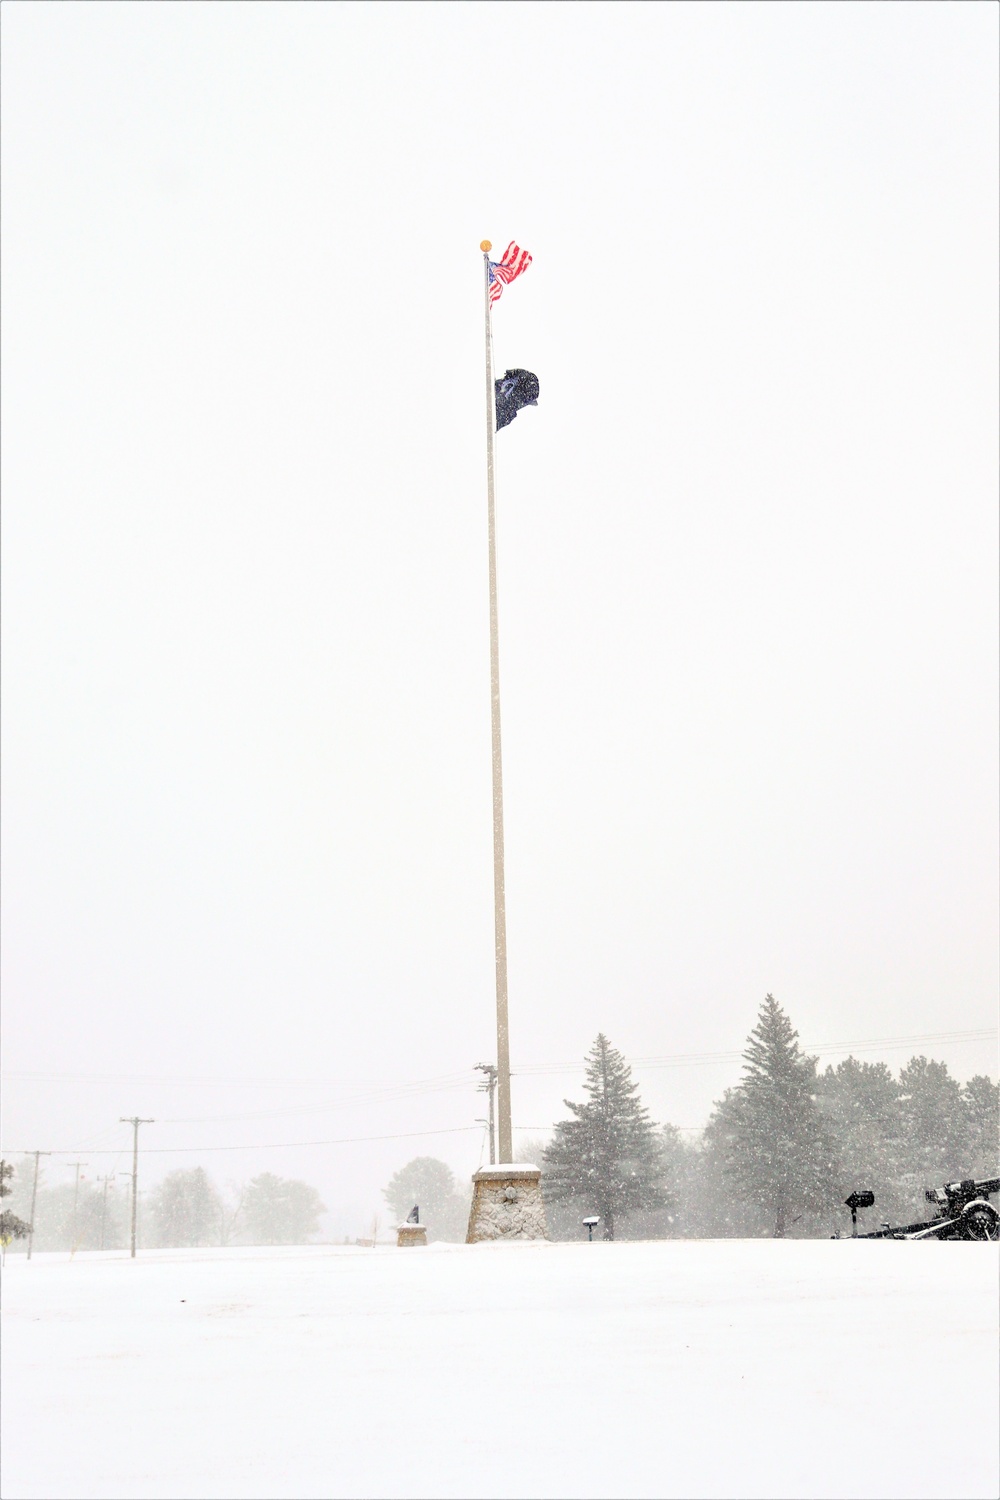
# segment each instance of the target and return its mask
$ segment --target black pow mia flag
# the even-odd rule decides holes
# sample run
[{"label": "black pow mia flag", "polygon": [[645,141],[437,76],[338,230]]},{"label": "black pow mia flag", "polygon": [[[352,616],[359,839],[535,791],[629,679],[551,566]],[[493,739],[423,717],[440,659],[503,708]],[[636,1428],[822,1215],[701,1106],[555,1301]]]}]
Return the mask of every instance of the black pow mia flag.
[{"label": "black pow mia flag", "polygon": [[531,372],[523,369],[508,369],[502,378],[495,380],[496,427],[498,431],[513,421],[518,411],[524,406],[537,404],[539,392],[539,382],[537,376]]},{"label": "black pow mia flag", "polygon": [[406,1219],[406,1223],[419,1224],[419,1205],[414,1205]]}]

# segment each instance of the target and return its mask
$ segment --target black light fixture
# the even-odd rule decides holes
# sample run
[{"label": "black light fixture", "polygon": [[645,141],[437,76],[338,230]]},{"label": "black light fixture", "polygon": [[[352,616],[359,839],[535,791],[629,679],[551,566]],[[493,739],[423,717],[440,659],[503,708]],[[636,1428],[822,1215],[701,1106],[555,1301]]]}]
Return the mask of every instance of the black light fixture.
[{"label": "black light fixture", "polygon": [[594,1228],[600,1221],[600,1216],[594,1215],[583,1218],[582,1223],[588,1228],[588,1242],[592,1242]]},{"label": "black light fixture", "polygon": [[857,1209],[874,1206],[875,1200],[874,1192],[867,1190],[853,1192],[844,1202],[850,1208],[852,1216],[852,1237],[857,1237]]}]

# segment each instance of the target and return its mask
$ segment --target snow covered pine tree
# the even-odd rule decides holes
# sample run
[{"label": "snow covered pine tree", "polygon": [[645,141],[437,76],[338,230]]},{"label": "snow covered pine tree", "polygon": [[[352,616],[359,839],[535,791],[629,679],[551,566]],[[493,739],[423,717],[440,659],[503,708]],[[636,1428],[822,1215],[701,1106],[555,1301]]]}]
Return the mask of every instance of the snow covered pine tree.
[{"label": "snow covered pine tree", "polygon": [[818,1103],[834,1147],[840,1201],[860,1184],[875,1192],[881,1218],[905,1216],[905,1208],[895,1187],[904,1153],[898,1084],[886,1063],[860,1061],[849,1055],[835,1066],[829,1065],[818,1079]]},{"label": "snow covered pine tree", "polygon": [[835,1155],[817,1103],[816,1059],[803,1054],[790,1021],[772,995],[767,994],[744,1052],[744,1079],[738,1087],[727,1091],[706,1128],[706,1144],[719,1155],[736,1196],[756,1204],[773,1224],[773,1238],[783,1238],[789,1223],[802,1214],[834,1205],[837,1196]]},{"label": "snow covered pine tree", "polygon": [[[0,1244],[5,1249],[12,1240],[26,1237],[30,1231],[30,1225],[23,1221],[9,1209],[3,1209],[0,1213]],[[12,1190],[8,1185],[8,1180],[14,1176],[14,1168],[5,1161],[0,1161],[0,1198],[11,1196]]]},{"label": "snow covered pine tree", "polygon": [[551,1201],[575,1199],[588,1211],[601,1214],[604,1239],[613,1240],[616,1221],[629,1214],[663,1207],[666,1201],[663,1179],[664,1165],[659,1139],[647,1111],[636,1096],[638,1088],[622,1055],[600,1033],[591,1051],[586,1069],[588,1101],[582,1105],[563,1100],[575,1118],[557,1124],[554,1139],[544,1156],[544,1194]]},{"label": "snow covered pine tree", "polygon": [[946,1063],[916,1056],[901,1070],[899,1084],[899,1104],[901,1131],[905,1144],[909,1172],[915,1172],[923,1187],[944,1179],[969,1177],[969,1135],[967,1114],[960,1084],[950,1073]]}]

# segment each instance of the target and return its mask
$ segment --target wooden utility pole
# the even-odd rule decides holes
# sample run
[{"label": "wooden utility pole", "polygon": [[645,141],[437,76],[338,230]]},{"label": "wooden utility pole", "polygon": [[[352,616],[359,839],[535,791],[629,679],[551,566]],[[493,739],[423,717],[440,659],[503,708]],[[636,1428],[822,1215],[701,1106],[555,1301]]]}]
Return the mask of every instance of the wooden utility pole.
[{"label": "wooden utility pole", "polygon": [[475,1067],[484,1074],[484,1079],[478,1090],[488,1093],[489,1105],[489,1135],[490,1165],[494,1165],[496,1161],[495,1110],[495,1096],[498,1073],[497,1068],[491,1064],[480,1064]]},{"label": "wooden utility pole", "polygon": [[143,1123],[155,1123],[150,1119],[145,1119],[138,1117],[120,1117],[120,1123],[128,1123],[132,1125],[134,1134],[133,1148],[132,1192],[131,1211],[131,1259],[136,1257],[137,1203],[138,1145],[138,1138],[139,1126]]},{"label": "wooden utility pole", "polygon": [[26,1260],[30,1260],[32,1252],[39,1172],[39,1159],[42,1154],[50,1155],[50,1152],[37,1151],[33,1153],[35,1158],[29,1229]]},{"label": "wooden utility pole", "polygon": [[80,1170],[88,1162],[76,1161],[67,1164],[76,1169],[72,1217],[71,1241],[73,1252],[77,1247],[77,1225],[78,1199],[80,1179]]},{"label": "wooden utility pole", "polygon": [[105,1248],[107,1209],[109,1184],[112,1179],[112,1174],[105,1174],[103,1178],[97,1179],[103,1182],[103,1189],[101,1223],[100,1238],[100,1248],[103,1252]]}]

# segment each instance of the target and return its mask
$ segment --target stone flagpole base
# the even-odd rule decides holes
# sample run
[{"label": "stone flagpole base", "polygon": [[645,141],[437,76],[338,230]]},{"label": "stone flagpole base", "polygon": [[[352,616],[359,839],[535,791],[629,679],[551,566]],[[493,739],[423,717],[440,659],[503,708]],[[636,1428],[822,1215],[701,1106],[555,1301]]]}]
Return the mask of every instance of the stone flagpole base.
[{"label": "stone flagpole base", "polygon": [[466,1243],[505,1239],[548,1239],[544,1206],[540,1185],[541,1171],[537,1166],[524,1164],[503,1164],[477,1170],[473,1178],[474,1188]]},{"label": "stone flagpole base", "polygon": [[427,1246],[427,1229],[425,1225],[406,1222],[397,1225],[397,1247]]}]

